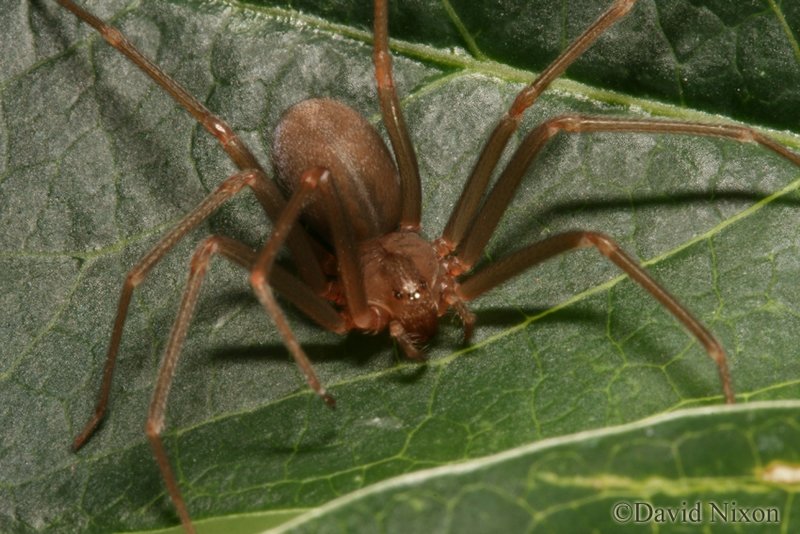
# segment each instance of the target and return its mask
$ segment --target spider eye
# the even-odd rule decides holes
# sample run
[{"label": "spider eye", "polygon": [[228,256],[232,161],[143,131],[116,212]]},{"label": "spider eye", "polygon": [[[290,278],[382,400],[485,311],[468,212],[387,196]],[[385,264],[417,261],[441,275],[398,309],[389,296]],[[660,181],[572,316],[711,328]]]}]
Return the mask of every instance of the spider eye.
[{"label": "spider eye", "polygon": [[394,297],[398,300],[402,300],[403,296],[403,294],[401,291],[395,290],[393,294],[394,294]]},{"label": "spider eye", "polygon": [[427,289],[427,282],[424,280],[420,280],[419,283],[419,288],[425,290],[423,289]]}]

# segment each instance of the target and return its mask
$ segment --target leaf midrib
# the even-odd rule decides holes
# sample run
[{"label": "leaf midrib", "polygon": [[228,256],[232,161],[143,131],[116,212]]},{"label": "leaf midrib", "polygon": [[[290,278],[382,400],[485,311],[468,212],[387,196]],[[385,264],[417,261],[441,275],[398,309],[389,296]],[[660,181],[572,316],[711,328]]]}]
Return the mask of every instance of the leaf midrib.
[{"label": "leaf midrib", "polygon": [[[602,439],[639,430],[646,431],[660,424],[686,418],[699,418],[721,413],[733,414],[766,410],[800,410],[800,401],[794,400],[785,401],[763,401],[744,404],[707,406],[670,412],[623,424],[582,431],[566,435],[543,439],[494,454],[463,462],[459,462],[397,476],[351,492],[346,495],[315,508],[302,516],[269,531],[273,534],[289,531],[317,517],[321,517],[334,510],[371,494],[379,494],[388,490],[416,484],[420,482],[443,476],[454,476],[479,470],[521,457],[551,449],[583,442]],[[715,483],[720,479],[714,478]]]}]

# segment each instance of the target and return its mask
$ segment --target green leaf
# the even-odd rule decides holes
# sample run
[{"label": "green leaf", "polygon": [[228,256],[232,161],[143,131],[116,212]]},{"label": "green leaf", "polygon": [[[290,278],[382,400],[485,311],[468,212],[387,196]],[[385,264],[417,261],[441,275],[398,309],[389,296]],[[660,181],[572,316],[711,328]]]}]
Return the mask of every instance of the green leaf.
[{"label": "green leaf", "polygon": [[[75,455],[68,447],[92,411],[121,283],[127,271],[158,237],[234,170],[214,141],[153,84],[84,25],[49,0],[11,0],[0,6],[0,297],[3,311],[0,327],[0,531],[123,531],[174,525],[177,520],[143,432],[151,390],[196,244],[208,233],[224,233],[256,246],[270,229],[252,195],[244,192],[177,247],[136,292],[123,338],[107,419],[85,448]],[[339,401],[333,412],[309,391],[250,290],[245,273],[219,260],[211,267],[169,399],[165,442],[193,519],[218,517],[228,532],[236,514],[261,513],[261,529],[393,476],[472,459],[547,439],[623,424],[688,406],[710,403],[710,417],[725,418],[715,365],[662,307],[592,250],[553,259],[471,304],[479,319],[472,345],[463,347],[458,321],[446,318],[425,366],[404,362],[386,335],[336,337],[289,309],[290,320],[322,380]],[[800,169],[759,147],[685,136],[601,134],[556,137],[538,157],[487,250],[486,262],[543,236],[578,227],[611,234],[716,334],[727,349],[739,402],[800,397],[798,250]],[[709,111],[790,130],[769,133],[792,148],[800,147],[797,86],[800,2],[641,1],[576,67],[575,75],[593,85],[560,80],[528,113],[513,144],[543,119],[571,110],[588,113],[718,120]],[[367,2],[326,2],[309,14],[299,1],[256,6],[225,2],[87,1],[86,5],[124,30],[138,46],[236,129],[264,162],[268,162],[272,130],[287,106],[308,96],[334,96],[380,123],[373,83]],[[574,13],[561,2],[539,2],[528,15],[527,2],[451,2],[406,2],[392,12],[396,79],[421,164],[425,236],[437,238],[481,146],[525,82],[609,3],[593,0]],[[767,407],[758,405],[735,422],[743,435],[755,435]],[[695,425],[693,415],[674,415],[678,436]],[[769,46],[750,38],[754,29],[770,28]]]},{"label": "green leaf", "polygon": [[343,497],[276,530],[281,533],[434,532],[613,532],[623,529],[650,530],[650,524],[658,525],[658,532],[682,532],[703,527],[705,532],[725,532],[737,527],[748,532],[794,531],[798,509],[796,484],[800,479],[800,454],[796,447],[800,434],[796,416],[800,402],[756,403],[724,411],[706,408],[681,411],[628,424],[544,440],[477,460],[397,477]]}]

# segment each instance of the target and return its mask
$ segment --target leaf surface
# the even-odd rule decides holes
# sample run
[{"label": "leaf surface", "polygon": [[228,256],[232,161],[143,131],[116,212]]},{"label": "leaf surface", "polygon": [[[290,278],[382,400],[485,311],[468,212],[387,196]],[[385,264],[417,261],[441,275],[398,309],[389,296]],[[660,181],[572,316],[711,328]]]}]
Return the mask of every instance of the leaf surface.
[{"label": "leaf surface", "polygon": [[[110,531],[170,526],[177,522],[143,432],[151,390],[197,242],[210,233],[225,233],[257,247],[270,228],[252,195],[243,192],[176,248],[137,291],[126,326],[107,419],[86,447],[76,455],[68,447],[92,411],[120,287],[126,272],[164,232],[234,170],[212,138],[119,54],[52,2],[15,0],[0,7],[0,110],[0,299],[0,398],[3,446],[0,453],[0,531]],[[654,300],[590,249],[550,261],[472,303],[479,324],[472,345],[462,346],[458,321],[446,317],[424,367],[404,362],[386,335],[336,337],[289,310],[291,322],[338,406],[331,412],[309,391],[249,288],[246,273],[217,259],[210,270],[169,399],[165,440],[191,513],[196,519],[266,511],[263,527],[396,475],[489,455],[540,440],[632,422],[683,407],[709,403],[724,414],[716,369],[705,353]],[[683,136],[600,134],[557,137],[537,159],[487,249],[486,263],[538,238],[577,227],[612,235],[716,334],[727,349],[739,401],[789,399],[800,395],[798,249],[800,169],[757,146]],[[642,2],[577,65],[575,76],[593,85],[562,80],[527,113],[513,144],[544,118],[567,112],[720,120],[706,111],[791,130],[771,134],[792,148],[800,146],[796,99],[798,2],[741,2]],[[139,47],[230,124],[267,163],[273,130],[286,107],[308,96],[335,96],[379,123],[370,59],[368,6],[343,2],[321,3],[316,11],[302,3],[117,2],[86,3],[124,30]],[[561,2],[543,2],[528,16],[519,3],[407,3],[392,13],[396,79],[421,165],[425,236],[437,237],[484,141],[523,84],[608,4],[588,1],[584,12],[566,13]],[[756,95],[712,68],[733,62],[741,73],[752,66],[782,98]],[[748,45],[745,29],[777,26],[769,49]],[[658,80],[680,81],[678,92]],[[743,416],[741,433],[754,435]]]},{"label": "leaf surface", "polygon": [[792,531],[798,507],[796,498],[800,469],[795,443],[800,436],[795,412],[800,405],[796,402],[759,403],[724,412],[706,408],[681,411],[632,423],[542,441],[469,462],[398,477],[341,498],[273,532],[452,532],[477,533],[498,531],[517,532],[612,531],[647,528],[648,523],[658,524],[659,532],[684,532],[687,528],[726,533],[733,526],[752,531]]}]

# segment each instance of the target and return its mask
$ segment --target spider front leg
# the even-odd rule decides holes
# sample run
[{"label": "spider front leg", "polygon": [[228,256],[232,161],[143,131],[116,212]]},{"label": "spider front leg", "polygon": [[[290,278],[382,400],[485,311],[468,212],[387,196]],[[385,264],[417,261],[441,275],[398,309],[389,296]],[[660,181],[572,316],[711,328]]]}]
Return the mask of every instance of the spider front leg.
[{"label": "spider front leg", "polygon": [[682,305],[668,292],[655,281],[634,259],[622,250],[616,242],[601,233],[585,231],[572,231],[553,236],[525,248],[490,265],[465,279],[456,290],[458,295],[465,301],[470,301],[513,277],[550,258],[568,251],[589,247],[594,247],[661,303],[703,346],[718,368],[721,383],[726,402],[730,404],[736,402],[726,356],[722,347],[709,331]]},{"label": "spider front leg", "polygon": [[269,240],[259,254],[251,270],[251,285],[259,300],[274,321],[284,341],[311,388],[331,407],[335,406],[335,400],[320,383],[307,356],[295,336],[283,312],[275,299],[270,283],[277,253],[297,221],[304,206],[318,193],[324,201],[338,262],[339,275],[343,283],[349,317],[347,322],[339,315],[337,320],[326,326],[331,331],[344,333],[355,327],[363,329],[375,329],[373,316],[367,303],[355,241],[346,219],[329,171],[323,168],[315,167],[305,172],[299,181],[299,187],[292,195],[283,213],[276,223]]},{"label": "spider front leg", "polygon": [[[222,236],[211,236],[202,242],[196,250],[190,263],[190,273],[164,355],[160,364],[157,381],[152,397],[146,425],[146,433],[166,486],[186,532],[194,532],[190,517],[161,439],[164,423],[168,396],[182,348],[211,259],[218,254],[238,265],[250,270],[256,262],[256,252],[241,242]],[[324,299],[316,295],[309,286],[281,268],[277,267],[270,273],[269,282],[288,300],[320,325],[330,330],[341,331],[344,327],[343,321]],[[314,382],[321,389],[312,368],[310,372],[310,382]]]},{"label": "spider front leg", "polygon": [[247,268],[253,263],[254,253],[248,246],[234,240],[220,236],[213,236],[206,239],[197,249],[191,260],[190,274],[159,370],[156,385],[153,392],[145,428],[147,436],[171,498],[186,532],[191,533],[195,532],[184,500],[171,467],[161,439],[169,390],[172,383],[180,354],[197,301],[202,283],[213,255],[221,254],[228,259]]}]

